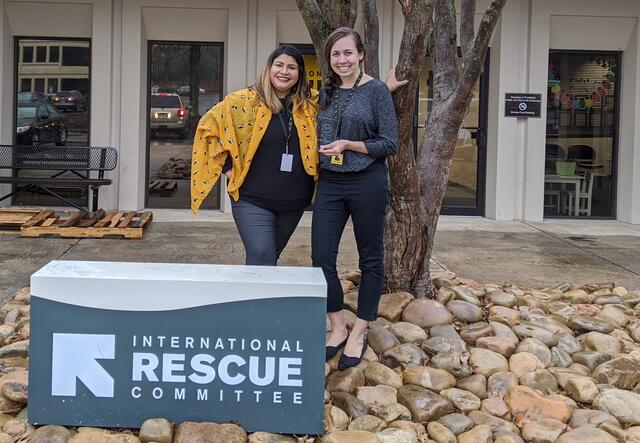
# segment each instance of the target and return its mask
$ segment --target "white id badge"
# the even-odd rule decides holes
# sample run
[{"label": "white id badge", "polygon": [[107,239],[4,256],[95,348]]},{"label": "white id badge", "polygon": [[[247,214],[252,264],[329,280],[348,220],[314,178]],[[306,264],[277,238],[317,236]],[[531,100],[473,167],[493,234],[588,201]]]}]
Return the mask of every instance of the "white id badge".
[{"label": "white id badge", "polygon": [[285,172],[291,172],[292,170],[293,156],[292,154],[283,153],[282,156],[281,162],[280,171]]}]

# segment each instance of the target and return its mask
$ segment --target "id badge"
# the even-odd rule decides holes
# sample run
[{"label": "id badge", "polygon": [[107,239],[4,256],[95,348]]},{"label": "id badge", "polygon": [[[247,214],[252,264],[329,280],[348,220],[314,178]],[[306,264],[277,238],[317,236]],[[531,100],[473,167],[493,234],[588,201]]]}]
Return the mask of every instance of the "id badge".
[{"label": "id badge", "polygon": [[343,154],[337,154],[339,155],[335,155],[331,156],[331,164],[335,165],[339,165],[339,166],[343,165]]},{"label": "id badge", "polygon": [[293,156],[292,154],[283,153],[282,155],[281,162],[280,171],[285,172],[291,172],[292,170]]}]

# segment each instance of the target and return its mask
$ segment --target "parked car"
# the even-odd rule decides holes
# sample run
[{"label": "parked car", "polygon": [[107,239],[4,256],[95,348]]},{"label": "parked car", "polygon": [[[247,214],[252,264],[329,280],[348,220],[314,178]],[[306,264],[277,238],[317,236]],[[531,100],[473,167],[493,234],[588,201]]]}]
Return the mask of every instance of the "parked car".
[{"label": "parked car", "polygon": [[44,93],[36,91],[31,92],[19,92],[17,95],[17,101],[44,102],[49,102],[48,97]]},{"label": "parked car", "polygon": [[16,143],[20,145],[34,145],[53,142],[57,145],[66,145],[68,134],[68,129],[64,117],[49,103],[23,101],[18,103],[17,112]]},{"label": "parked car", "polygon": [[[177,93],[185,96],[190,95],[190,86],[186,85],[184,86],[182,86],[177,89]],[[201,88],[198,88],[199,94],[203,94],[205,93],[205,89]]]},{"label": "parked car", "polygon": [[87,109],[87,100],[82,93],[76,90],[72,90],[68,91],[60,91],[55,94],[52,98],[52,102],[55,107],[59,109],[67,110],[71,109],[77,112]]},{"label": "parked car", "polygon": [[174,93],[158,93],[156,94],[151,94],[150,105],[150,126],[152,133],[157,133],[161,131],[170,131],[176,133],[182,138],[186,138],[187,134],[187,111],[179,95]]}]

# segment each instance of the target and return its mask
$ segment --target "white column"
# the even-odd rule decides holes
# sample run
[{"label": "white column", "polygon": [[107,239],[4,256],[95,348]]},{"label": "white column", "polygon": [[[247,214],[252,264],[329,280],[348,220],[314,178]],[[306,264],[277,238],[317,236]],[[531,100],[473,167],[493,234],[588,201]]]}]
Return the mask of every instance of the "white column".
[{"label": "white column", "polygon": [[119,180],[118,195],[119,209],[128,210],[138,210],[144,206],[145,154],[146,137],[145,122],[146,99],[145,86],[147,80],[146,63],[146,39],[141,16],[141,4],[137,1],[124,1],[122,15],[122,40],[127,43],[122,45],[122,80],[120,98],[122,105],[120,116],[120,126],[121,130],[119,160]]},{"label": "white column", "polygon": [[622,57],[622,85],[620,93],[620,122],[618,142],[617,179],[617,210],[616,218],[621,221],[632,223],[640,223],[640,101],[637,96],[640,89],[640,34],[637,22]]},{"label": "white column", "polygon": [[522,215],[521,204],[523,194],[522,183],[523,134],[526,122],[518,119],[504,117],[504,97],[507,92],[530,92],[527,86],[526,69],[528,45],[528,2],[524,0],[507,2],[492,41],[490,57],[490,72],[488,124],[485,213],[486,217],[501,220],[519,219]]},{"label": "white column", "polygon": [[546,95],[547,85],[549,44],[550,18],[546,10],[541,8],[538,2],[532,2],[529,34],[530,38],[528,63],[527,67],[528,93],[542,93],[541,114],[541,119],[527,119],[524,132],[523,181],[523,198],[522,203],[523,219],[530,221],[542,221],[543,215],[545,146],[546,138],[546,113],[547,99]]},{"label": "white column", "polygon": [[[13,140],[13,92],[15,88],[14,81],[14,73],[13,38],[9,23],[4,1],[0,0],[0,108],[0,114],[2,117],[0,120],[0,143],[5,144],[10,144]],[[3,184],[0,187],[0,197],[11,192],[11,185]],[[11,202],[10,198],[0,202],[0,206],[9,206]],[[11,170],[0,170],[0,174],[7,176],[11,176]]]}]

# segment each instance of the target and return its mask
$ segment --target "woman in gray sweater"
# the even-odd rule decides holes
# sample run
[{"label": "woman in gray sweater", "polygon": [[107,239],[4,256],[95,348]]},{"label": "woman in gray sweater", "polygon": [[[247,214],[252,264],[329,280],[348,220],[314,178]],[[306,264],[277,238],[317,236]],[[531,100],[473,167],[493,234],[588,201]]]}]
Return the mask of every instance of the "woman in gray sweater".
[{"label": "woman in gray sweater", "polygon": [[[331,68],[320,96],[320,110],[318,116],[318,136],[320,147],[320,170],[312,228],[312,256],[314,265],[322,268],[328,283],[328,313],[332,328],[326,347],[326,359],[333,357],[341,348],[345,348],[339,362],[339,369],[345,369],[359,364],[367,346],[366,333],[369,321],[375,320],[384,280],[384,249],[383,242],[384,220],[388,198],[388,189],[386,157],[396,153],[398,134],[396,115],[390,92],[385,83],[364,74],[361,67],[364,56],[364,47],[359,34],[350,28],[338,28],[328,37],[324,53],[325,61]],[[349,216],[351,216],[359,254],[359,263],[362,276],[359,289],[357,320],[349,335],[343,311],[343,292],[335,269],[339,242]]]}]

